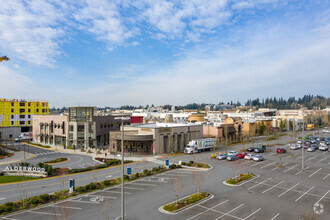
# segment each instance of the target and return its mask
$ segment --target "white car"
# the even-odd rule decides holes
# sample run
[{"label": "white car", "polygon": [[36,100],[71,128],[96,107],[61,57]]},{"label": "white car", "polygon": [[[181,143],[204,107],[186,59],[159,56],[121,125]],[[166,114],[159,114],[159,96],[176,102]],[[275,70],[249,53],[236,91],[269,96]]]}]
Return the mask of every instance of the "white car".
[{"label": "white car", "polygon": [[244,159],[249,160],[253,160],[254,155],[252,154],[246,154],[244,158]]},{"label": "white car", "polygon": [[329,149],[330,148],[326,145],[320,145],[319,148],[320,151],[328,151]]},{"label": "white car", "polygon": [[302,140],[300,139],[298,139],[297,142],[297,144],[302,144]]},{"label": "white car", "polygon": [[231,152],[227,153],[227,156],[233,155],[237,156],[237,154],[240,154],[236,151],[229,151]]},{"label": "white car", "polygon": [[253,158],[254,161],[263,161],[264,160],[263,156],[259,155],[255,155]]},{"label": "white car", "polygon": [[295,145],[291,145],[290,148],[290,149],[295,150],[302,148],[303,147],[299,144],[293,144]]}]

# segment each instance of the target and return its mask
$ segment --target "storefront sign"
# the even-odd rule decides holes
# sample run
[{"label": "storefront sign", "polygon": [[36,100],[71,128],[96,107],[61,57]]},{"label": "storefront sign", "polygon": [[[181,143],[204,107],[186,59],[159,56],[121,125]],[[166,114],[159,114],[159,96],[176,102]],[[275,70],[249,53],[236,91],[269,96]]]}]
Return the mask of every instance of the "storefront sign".
[{"label": "storefront sign", "polygon": [[25,176],[36,176],[47,177],[48,175],[45,169],[46,168],[35,167],[17,166],[7,166],[3,171],[4,175],[13,176],[20,176],[24,175]]}]

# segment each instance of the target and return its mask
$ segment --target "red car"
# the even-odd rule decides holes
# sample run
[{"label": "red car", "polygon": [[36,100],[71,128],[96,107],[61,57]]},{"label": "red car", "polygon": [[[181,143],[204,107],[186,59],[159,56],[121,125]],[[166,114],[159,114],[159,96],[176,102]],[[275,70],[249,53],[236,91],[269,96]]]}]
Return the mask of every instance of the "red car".
[{"label": "red car", "polygon": [[246,154],[245,152],[239,152],[241,153],[237,154],[237,157],[240,159],[244,158]]},{"label": "red car", "polygon": [[285,153],[288,151],[284,148],[277,148],[276,152],[279,153]]}]

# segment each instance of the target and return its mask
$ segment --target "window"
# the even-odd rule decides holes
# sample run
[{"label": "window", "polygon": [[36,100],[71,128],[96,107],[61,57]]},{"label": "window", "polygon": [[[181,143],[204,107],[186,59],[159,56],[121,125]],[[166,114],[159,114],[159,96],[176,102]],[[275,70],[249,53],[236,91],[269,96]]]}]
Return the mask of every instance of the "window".
[{"label": "window", "polygon": [[14,121],[11,121],[11,125],[14,125]]},{"label": "window", "polygon": [[39,113],[39,109],[36,109],[36,112]]},{"label": "window", "polygon": [[74,131],[74,126],[73,125],[69,125],[69,131],[72,132]]},{"label": "window", "polygon": [[14,119],[14,115],[11,115],[11,119]]},{"label": "window", "polygon": [[21,119],[25,119],[25,115],[20,115],[19,119],[20,118]]},{"label": "window", "polygon": [[78,132],[83,132],[84,130],[84,125],[78,125]]},{"label": "window", "polygon": [[25,125],[25,121],[20,121],[19,124],[21,125]]},{"label": "window", "polygon": [[101,122],[100,127],[101,128],[103,128],[103,124]]},{"label": "window", "polygon": [[31,121],[28,121],[29,126],[31,123]]},{"label": "window", "polygon": [[28,115],[29,120],[31,117],[31,115]]},{"label": "window", "polygon": [[14,106],[14,102],[11,102],[11,106]]},{"label": "window", "polygon": [[31,111],[31,109],[28,109],[28,113],[32,112]]},{"label": "window", "polygon": [[24,102],[20,102],[20,106],[23,107],[25,107],[25,103]]},{"label": "window", "polygon": [[25,109],[20,109],[20,113],[25,113]]},{"label": "window", "polygon": [[29,108],[31,105],[30,101],[28,104]]},{"label": "window", "polygon": [[14,113],[14,109],[11,109],[11,113]]}]

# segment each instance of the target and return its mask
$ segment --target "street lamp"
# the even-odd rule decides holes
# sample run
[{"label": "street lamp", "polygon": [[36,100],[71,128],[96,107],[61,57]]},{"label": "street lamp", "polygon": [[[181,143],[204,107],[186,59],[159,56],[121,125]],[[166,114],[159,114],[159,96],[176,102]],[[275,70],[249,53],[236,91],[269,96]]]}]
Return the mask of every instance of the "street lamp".
[{"label": "street lamp", "polygon": [[302,127],[302,170],[304,170],[304,120],[303,118]]},{"label": "street lamp", "polygon": [[124,129],[123,124],[124,126],[124,120],[128,120],[131,118],[129,117],[116,117],[113,119],[117,120],[121,120],[122,137],[121,140],[121,155],[122,159],[121,164],[121,181],[122,179],[121,188],[121,220],[124,220],[124,186]]}]

